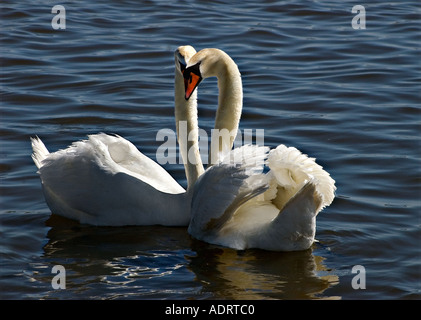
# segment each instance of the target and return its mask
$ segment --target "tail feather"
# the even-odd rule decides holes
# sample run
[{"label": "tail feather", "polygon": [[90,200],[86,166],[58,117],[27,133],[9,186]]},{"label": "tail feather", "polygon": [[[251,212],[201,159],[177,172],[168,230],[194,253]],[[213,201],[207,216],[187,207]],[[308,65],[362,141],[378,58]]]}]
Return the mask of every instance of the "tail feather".
[{"label": "tail feather", "polygon": [[32,155],[31,156],[34,162],[39,170],[42,166],[42,161],[49,156],[49,152],[41,140],[37,135],[35,138],[31,138],[31,143],[33,151]]}]

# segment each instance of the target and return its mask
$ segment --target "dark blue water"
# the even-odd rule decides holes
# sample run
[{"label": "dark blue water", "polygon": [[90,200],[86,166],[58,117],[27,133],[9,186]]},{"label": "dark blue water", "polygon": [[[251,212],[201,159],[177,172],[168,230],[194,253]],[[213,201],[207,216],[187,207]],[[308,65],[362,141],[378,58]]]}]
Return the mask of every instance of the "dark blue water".
[{"label": "dark blue water", "polygon": [[[2,1],[1,6],[0,221],[0,297],[4,299],[214,299],[308,299],[331,298],[354,299],[421,299],[421,293],[421,108],[420,104],[421,74],[420,57],[421,11],[419,1],[357,3],[353,1],[243,1],[239,2],[217,1],[61,1],[35,1]],[[52,152],[92,133],[116,133],[131,141],[144,153],[154,159],[161,141],[156,141],[156,133],[163,128],[175,130],[173,98],[174,49],[186,43],[198,49],[216,47],[226,51],[237,63],[243,76],[244,106],[240,129],[265,129],[265,144],[272,147],[282,144],[294,146],[318,160],[337,182],[337,198],[318,217],[316,238],[320,241],[305,252],[280,253],[257,250],[238,251],[209,245],[191,238],[185,228],[145,227],[103,228],[86,226],[52,215],[44,201],[39,178],[31,158],[30,136],[38,135]],[[199,101],[200,126],[208,132],[213,127],[217,96],[216,81],[209,79],[201,87]],[[58,3],[66,8],[66,30],[53,30],[51,9]],[[53,289],[51,268],[60,264],[66,269],[66,289]],[[353,29],[351,22],[355,15],[351,11],[355,4],[365,5],[366,29]],[[352,268],[358,264],[365,268],[365,289],[354,289]],[[177,164],[164,166],[181,184],[186,185],[183,167]]]}]

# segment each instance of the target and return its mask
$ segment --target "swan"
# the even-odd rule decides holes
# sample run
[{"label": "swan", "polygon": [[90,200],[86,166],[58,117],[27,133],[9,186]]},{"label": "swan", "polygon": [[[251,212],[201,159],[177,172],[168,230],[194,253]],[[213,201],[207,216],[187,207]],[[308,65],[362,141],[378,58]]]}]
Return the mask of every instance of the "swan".
[{"label": "swan", "polygon": [[[326,171],[312,159],[295,148],[280,145],[269,152],[266,164],[269,170],[265,175],[268,189],[243,202],[236,207],[219,215],[204,210],[199,206],[193,206],[192,215],[188,230],[191,236],[203,241],[240,250],[255,248],[278,251],[295,251],[308,249],[315,242],[316,217],[319,212],[334,200],[335,182]],[[227,150],[232,148],[234,138],[237,132],[242,110],[242,88],[241,75],[237,66],[228,54],[218,49],[203,49],[190,58],[183,73],[185,85],[185,100],[190,99],[203,79],[210,77],[217,77],[219,94],[215,128],[228,130],[231,134],[230,140],[221,143],[217,140],[211,142],[210,157],[211,161],[210,165],[217,163]]]},{"label": "swan", "polygon": [[[38,169],[46,202],[53,213],[87,224],[102,226],[146,225],[185,226],[189,224],[192,208],[198,208],[212,215],[221,215],[235,205],[266,190],[267,184],[257,173],[263,169],[258,163],[268,156],[264,147],[244,146],[236,164],[223,160],[205,171],[201,161],[197,142],[187,141],[181,137],[179,141],[181,146],[189,147],[194,161],[185,161],[185,169],[188,182],[187,190],[177,183],[169,173],[154,161],[143,154],[129,141],[117,135],[99,134],[89,135],[88,139],[76,142],[67,148],[50,153],[39,137],[31,138],[33,152],[31,157]],[[191,56],[196,53],[193,47],[185,46],[178,48],[175,53],[175,115],[177,126],[180,120],[186,120],[188,128],[193,131],[198,130],[197,123],[196,97],[194,93],[190,95],[191,101],[184,100],[184,82],[182,71]],[[193,132],[193,136],[198,136],[197,132]],[[233,156],[235,151],[230,152]]]}]

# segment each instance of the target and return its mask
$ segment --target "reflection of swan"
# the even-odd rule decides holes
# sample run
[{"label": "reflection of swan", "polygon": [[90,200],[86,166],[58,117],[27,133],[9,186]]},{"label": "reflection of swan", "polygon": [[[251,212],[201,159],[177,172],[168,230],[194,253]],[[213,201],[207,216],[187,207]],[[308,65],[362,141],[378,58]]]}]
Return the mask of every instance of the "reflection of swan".
[{"label": "reflection of swan", "polygon": [[[271,250],[301,250],[309,248],[314,241],[316,216],[321,209],[333,202],[335,188],[333,179],[315,161],[294,148],[281,145],[270,152],[267,162],[270,170],[266,176],[270,188],[265,192],[234,209],[219,216],[211,215],[199,208],[193,211],[189,229],[191,235],[201,240],[238,249],[253,248],[261,248]],[[231,137],[235,137],[242,109],[242,89],[241,76],[237,66],[225,52],[217,49],[203,49],[190,59],[184,72],[185,84],[185,98],[189,99],[203,78],[216,76],[218,80],[219,96],[215,128],[220,129],[224,128],[231,132]],[[219,159],[221,154],[232,148],[233,138],[228,143],[222,144],[217,148],[211,147],[210,157],[212,162]],[[219,139],[211,143],[219,143]]]},{"label": "reflection of swan", "polygon": [[[237,251],[207,244],[190,238],[183,228],[170,228],[159,226],[136,226],[120,228],[99,228],[78,224],[53,214],[46,222],[42,213],[36,220],[27,221],[28,225],[35,226],[45,223],[48,228],[42,254],[29,264],[24,274],[31,277],[31,298],[57,298],[59,293],[51,287],[52,274],[51,267],[45,268],[53,262],[64,266],[66,270],[66,290],[61,290],[59,298],[104,299],[118,298],[159,299],[294,299],[332,298],[326,290],[338,283],[338,278],[329,267],[323,257],[327,253],[323,247],[317,246],[315,250],[308,250],[296,252],[274,252],[258,250]],[[13,234],[14,225],[11,225],[9,234]]]},{"label": "reflection of swan", "polygon": [[[206,171],[197,183],[186,192],[161,166],[138,151],[136,147],[122,137],[103,134],[90,135],[88,140],[76,142],[66,149],[50,154],[39,138],[32,139],[33,153],[32,157],[39,170],[45,197],[52,212],[87,224],[116,226],[123,225],[188,225],[192,208],[199,208],[214,215],[223,214],[231,209],[231,205],[239,203],[261,191],[266,187],[266,183],[260,180],[251,190],[248,174],[252,172],[265,155],[265,149],[251,146],[243,148],[239,155],[237,164],[231,164],[227,161],[222,162]],[[190,151],[193,161],[186,162],[186,173],[190,187],[203,170],[198,149],[197,152]],[[188,126],[197,127],[197,118],[196,124],[188,122],[194,118],[187,110],[176,110],[176,121],[183,120],[183,115],[187,116]],[[190,47],[184,47],[176,51],[176,59],[187,58],[196,52]],[[181,72],[178,67],[176,71],[176,88],[179,95],[184,96]],[[194,102],[181,104],[178,98],[175,109],[182,108],[193,111],[196,106]],[[221,183],[226,187],[216,188],[217,182]],[[198,143],[192,143],[191,148],[196,148]],[[256,178],[251,177],[255,183]]]},{"label": "reflection of swan", "polygon": [[201,290],[202,294],[212,294],[211,298],[218,299],[250,300],[255,299],[337,299],[340,297],[325,295],[325,290],[337,284],[339,279],[333,272],[328,271],[323,258],[315,255],[311,250],[288,252],[272,252],[260,250],[234,251],[230,249],[203,245],[203,244],[193,242],[192,249],[197,253],[193,256],[186,256],[190,260],[189,267],[194,273],[197,279],[204,286]]}]

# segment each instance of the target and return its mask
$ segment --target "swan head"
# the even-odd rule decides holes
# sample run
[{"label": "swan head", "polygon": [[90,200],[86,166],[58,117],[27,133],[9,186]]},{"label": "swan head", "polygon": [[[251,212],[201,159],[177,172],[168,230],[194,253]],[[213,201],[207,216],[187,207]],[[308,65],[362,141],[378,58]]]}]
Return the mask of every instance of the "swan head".
[{"label": "swan head", "polygon": [[232,59],[222,50],[211,48],[207,48],[198,52],[190,58],[186,67],[183,73],[185,86],[185,99],[188,100],[194,91],[203,79],[214,76],[220,78],[224,78],[229,71],[234,71],[228,69],[235,67],[234,72],[238,72],[239,74],[238,68]]},{"label": "swan head", "polygon": [[187,65],[192,56],[196,55],[196,51],[192,46],[188,45],[185,45],[187,46],[181,46],[176,49],[174,53],[176,69],[182,74],[186,68]]}]

